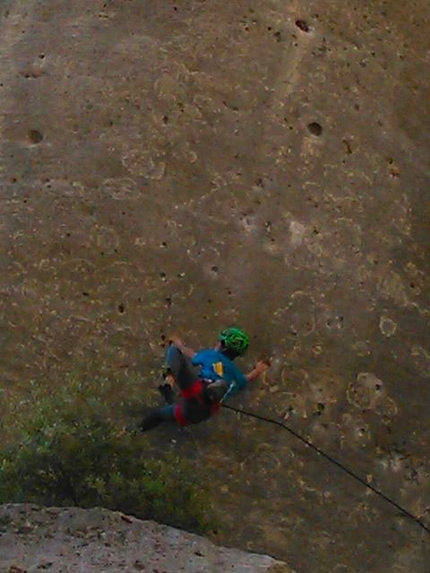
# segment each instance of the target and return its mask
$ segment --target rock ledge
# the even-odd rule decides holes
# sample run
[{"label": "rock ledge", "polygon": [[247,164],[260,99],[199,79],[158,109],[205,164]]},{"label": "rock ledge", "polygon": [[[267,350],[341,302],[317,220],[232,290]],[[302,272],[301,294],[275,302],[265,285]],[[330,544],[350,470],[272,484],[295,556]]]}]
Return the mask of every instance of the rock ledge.
[{"label": "rock ledge", "polygon": [[51,573],[103,572],[186,573],[294,573],[286,565],[267,556],[217,546],[203,537],[150,521],[144,521],[119,513],[100,508],[88,510],[77,508],[47,508],[26,504],[9,504],[0,506],[0,573],[32,573],[38,571],[47,571]]}]

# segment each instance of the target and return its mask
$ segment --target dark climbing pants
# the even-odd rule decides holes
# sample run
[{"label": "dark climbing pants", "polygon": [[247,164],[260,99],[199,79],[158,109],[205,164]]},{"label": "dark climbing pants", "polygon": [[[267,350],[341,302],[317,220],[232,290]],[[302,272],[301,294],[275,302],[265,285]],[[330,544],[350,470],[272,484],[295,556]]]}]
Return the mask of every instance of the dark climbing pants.
[{"label": "dark climbing pants", "polygon": [[187,357],[174,345],[170,345],[166,352],[165,359],[165,365],[171,372],[179,388],[182,390],[191,387],[198,377],[198,369],[192,365],[191,359]]},{"label": "dark climbing pants", "polygon": [[[174,345],[170,345],[166,352],[165,359],[165,365],[172,374],[180,390],[184,390],[192,386],[198,378],[197,369],[192,365],[191,360],[187,357]],[[175,422],[174,405],[169,405],[157,409],[153,411],[145,417],[139,426],[142,432],[148,431],[163,422]]]},{"label": "dark climbing pants", "polygon": [[154,410],[143,419],[139,427],[143,433],[144,432],[150,430],[158,425],[163,422],[175,422],[174,413],[174,405],[168,405]]}]

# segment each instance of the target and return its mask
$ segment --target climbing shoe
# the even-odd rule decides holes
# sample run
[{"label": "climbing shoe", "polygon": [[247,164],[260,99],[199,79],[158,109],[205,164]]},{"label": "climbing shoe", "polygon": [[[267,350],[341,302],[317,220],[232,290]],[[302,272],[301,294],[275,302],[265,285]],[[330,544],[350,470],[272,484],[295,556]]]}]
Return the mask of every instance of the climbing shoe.
[{"label": "climbing shoe", "polygon": [[158,389],[159,391],[162,396],[167,404],[169,404],[169,405],[174,403],[174,395],[173,390],[171,385],[167,383],[164,384],[160,385],[159,384]]}]

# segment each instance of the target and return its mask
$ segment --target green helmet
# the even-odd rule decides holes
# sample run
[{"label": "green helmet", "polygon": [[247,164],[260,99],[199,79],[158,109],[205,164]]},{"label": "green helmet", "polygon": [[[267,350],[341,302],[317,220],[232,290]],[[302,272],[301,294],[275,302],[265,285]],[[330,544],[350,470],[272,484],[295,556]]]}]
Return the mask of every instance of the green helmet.
[{"label": "green helmet", "polygon": [[244,331],[239,328],[235,327],[231,327],[223,330],[219,335],[219,341],[221,341],[227,349],[231,350],[237,353],[239,356],[245,353],[249,345],[249,337]]}]

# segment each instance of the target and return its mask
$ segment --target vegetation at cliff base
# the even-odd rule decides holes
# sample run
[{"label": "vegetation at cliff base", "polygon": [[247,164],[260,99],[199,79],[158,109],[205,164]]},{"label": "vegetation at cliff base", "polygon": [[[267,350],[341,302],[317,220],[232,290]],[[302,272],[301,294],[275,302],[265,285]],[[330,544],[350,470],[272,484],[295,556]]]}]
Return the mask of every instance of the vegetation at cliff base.
[{"label": "vegetation at cliff base", "polygon": [[53,393],[42,392],[38,388],[10,414],[8,423],[14,437],[0,447],[0,503],[19,502],[31,502],[44,505],[92,507],[100,506],[134,515],[143,519],[150,519],[198,532],[204,532],[209,526],[209,508],[201,485],[193,478],[186,463],[173,454],[153,456],[146,437],[121,431],[112,418],[112,400],[105,400],[103,390],[112,390],[109,381],[101,379],[85,385],[73,379]]}]

